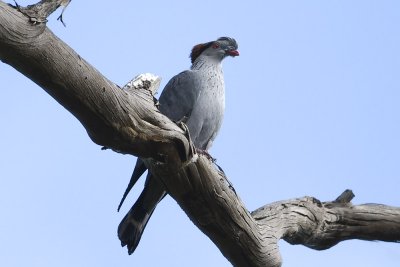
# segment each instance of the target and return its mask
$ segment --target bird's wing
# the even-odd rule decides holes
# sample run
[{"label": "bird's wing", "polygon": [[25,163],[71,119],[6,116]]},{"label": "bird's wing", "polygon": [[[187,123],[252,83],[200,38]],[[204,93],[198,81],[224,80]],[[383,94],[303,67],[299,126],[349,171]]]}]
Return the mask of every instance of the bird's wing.
[{"label": "bird's wing", "polygon": [[[159,99],[160,107],[161,112],[172,120],[185,122],[187,118],[189,118],[193,108],[194,103],[198,96],[198,86],[196,86],[197,79],[196,72],[189,70],[180,73],[172,78],[165,87]],[[147,169],[143,161],[138,157],[132,176],[118,207],[118,211],[119,211],[125,199],[134,185],[140,177]]]},{"label": "bird's wing", "polygon": [[197,86],[198,78],[195,71],[188,70],[178,74],[171,79],[167,84],[164,89],[161,95],[159,100],[161,113],[162,113],[174,121],[181,121],[185,122],[190,116],[193,109],[194,104],[199,95],[199,86]]}]

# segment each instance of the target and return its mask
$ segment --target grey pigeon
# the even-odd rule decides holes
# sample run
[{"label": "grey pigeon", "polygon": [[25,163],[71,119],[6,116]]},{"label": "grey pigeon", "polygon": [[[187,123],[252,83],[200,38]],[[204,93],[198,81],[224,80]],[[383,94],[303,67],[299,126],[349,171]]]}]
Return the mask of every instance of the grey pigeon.
[{"label": "grey pigeon", "polygon": [[[230,56],[234,57],[239,55],[238,46],[234,38],[222,37],[215,41],[199,44],[193,47],[190,56],[192,65],[190,69],[182,72],[172,78],[165,87],[159,99],[159,110],[173,121],[182,121],[187,125],[192,140],[196,148],[205,152],[210,148],[222,124],[225,102],[225,88],[221,61],[226,57]],[[118,235],[122,246],[127,245],[129,254],[133,253],[139,242],[145,227],[156,206],[166,194],[164,187],[158,179],[152,177],[151,173],[148,173],[144,189],[138,199],[121,222],[118,228]],[[139,157],[130,181],[118,208],[118,211],[130,190],[147,168]]]}]

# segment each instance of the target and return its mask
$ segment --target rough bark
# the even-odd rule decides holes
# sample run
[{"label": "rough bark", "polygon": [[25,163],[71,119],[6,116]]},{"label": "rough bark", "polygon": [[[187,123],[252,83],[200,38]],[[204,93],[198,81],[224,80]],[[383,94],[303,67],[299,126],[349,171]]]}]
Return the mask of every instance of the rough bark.
[{"label": "rough bark", "polygon": [[[269,204],[251,213],[247,210],[226,178],[206,156],[195,154],[184,125],[178,126],[162,115],[158,110],[152,94],[159,80],[146,77],[142,77],[121,89],[103,76],[50,31],[44,23],[42,15],[40,20],[32,20],[35,15],[35,6],[30,7],[28,12],[16,9],[0,2],[0,60],[10,65],[36,83],[76,117],[86,129],[91,139],[96,143],[122,153],[126,153],[145,158],[152,173],[165,184],[167,191],[178,203],[197,227],[211,239],[234,266],[281,266],[281,260],[277,241],[282,238],[293,244],[302,244],[314,249],[326,249],[344,240],[351,239],[378,240],[400,242],[400,209],[381,205],[366,205],[354,206],[349,203],[353,194],[348,191],[335,201],[323,203],[314,198],[308,197]],[[41,4],[54,2],[56,6],[65,1],[42,1]]]},{"label": "rough bark", "polygon": [[327,249],[342,241],[352,239],[371,240],[378,240],[392,242],[400,242],[400,210],[399,208],[376,204],[352,205],[351,203],[334,201],[330,202],[322,202],[312,197],[303,197],[303,198],[273,203],[260,208],[252,212],[254,219],[263,225],[269,225],[273,227],[273,231],[277,239],[281,238],[292,244],[301,244],[313,249],[320,250]]}]

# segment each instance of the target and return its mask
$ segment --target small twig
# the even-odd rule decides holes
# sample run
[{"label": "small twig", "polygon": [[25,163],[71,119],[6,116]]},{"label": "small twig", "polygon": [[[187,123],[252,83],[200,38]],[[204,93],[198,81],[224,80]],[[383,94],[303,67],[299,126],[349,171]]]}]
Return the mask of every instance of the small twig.
[{"label": "small twig", "polygon": [[62,17],[63,13],[68,5],[72,0],[43,0],[35,4],[24,7],[21,6],[14,0],[17,9],[22,13],[29,18],[30,22],[34,24],[45,23],[47,22],[47,17],[62,5],[64,7],[60,16],[56,19],[61,21],[65,27],[66,25],[64,22]]},{"label": "small twig", "polygon": [[[20,6],[19,5],[16,1],[17,0],[14,0],[15,6],[18,10],[20,10]],[[12,6],[11,3],[10,5]]]},{"label": "small twig", "polygon": [[60,15],[57,19],[58,20],[60,20],[64,26],[65,27],[66,27],[66,23],[64,23],[63,18],[63,14],[68,5],[72,0],[65,0],[61,3],[61,7],[62,5],[63,7],[62,11]]}]

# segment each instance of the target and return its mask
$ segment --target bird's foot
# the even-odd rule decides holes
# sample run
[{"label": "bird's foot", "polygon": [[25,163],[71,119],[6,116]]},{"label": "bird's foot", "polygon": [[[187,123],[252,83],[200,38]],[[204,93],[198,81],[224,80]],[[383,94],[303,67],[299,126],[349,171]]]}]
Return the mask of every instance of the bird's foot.
[{"label": "bird's foot", "polygon": [[229,187],[236,195],[236,192],[231,182],[226,178],[224,170],[216,163],[217,159],[212,157],[206,150],[201,150],[203,149],[196,148],[196,151],[197,153],[205,156],[214,163],[216,167],[217,167],[221,174],[222,174],[229,185]]},{"label": "bird's foot", "polygon": [[188,117],[187,116],[183,116],[182,118],[175,122],[177,123],[175,124],[179,124],[178,125],[182,123],[186,123],[188,119]]},{"label": "bird's foot", "polygon": [[216,162],[216,158],[213,158],[207,151],[202,149],[196,148],[196,153],[206,156],[208,160],[209,159],[210,160],[214,163]]},{"label": "bird's foot", "polygon": [[[181,120],[177,122],[177,124],[180,128],[184,130],[185,135],[187,138],[189,142],[189,155],[192,156],[194,155],[197,149],[194,145],[191,139],[189,130],[186,124]],[[183,119],[186,118],[185,116]]]}]

